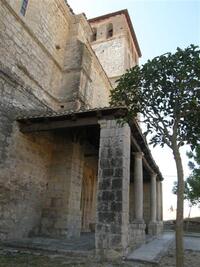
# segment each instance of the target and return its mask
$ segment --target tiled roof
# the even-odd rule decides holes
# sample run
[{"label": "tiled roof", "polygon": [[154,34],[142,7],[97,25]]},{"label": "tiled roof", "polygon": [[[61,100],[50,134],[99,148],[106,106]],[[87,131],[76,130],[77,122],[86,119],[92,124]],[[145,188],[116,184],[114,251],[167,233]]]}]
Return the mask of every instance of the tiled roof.
[{"label": "tiled roof", "polygon": [[62,111],[57,111],[59,112],[53,111],[52,112],[50,111],[40,112],[32,114],[28,114],[28,113],[20,115],[20,116],[15,119],[19,121],[24,120],[34,119],[45,118],[49,118],[66,116],[75,115],[85,114],[95,112],[106,111],[110,112],[120,110],[124,110],[124,111],[128,110],[124,107],[104,107],[102,108],[85,109],[81,109],[77,111],[72,110]]}]

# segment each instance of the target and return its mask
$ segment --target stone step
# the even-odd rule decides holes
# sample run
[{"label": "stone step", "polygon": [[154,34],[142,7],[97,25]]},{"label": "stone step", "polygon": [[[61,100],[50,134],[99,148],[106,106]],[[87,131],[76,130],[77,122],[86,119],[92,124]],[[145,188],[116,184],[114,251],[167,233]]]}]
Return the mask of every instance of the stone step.
[{"label": "stone step", "polygon": [[159,236],[155,239],[143,245],[129,254],[126,260],[131,261],[149,263],[158,264],[162,256],[168,251],[169,247],[172,243],[174,240],[174,233],[170,233],[172,232],[168,233],[165,233]]}]

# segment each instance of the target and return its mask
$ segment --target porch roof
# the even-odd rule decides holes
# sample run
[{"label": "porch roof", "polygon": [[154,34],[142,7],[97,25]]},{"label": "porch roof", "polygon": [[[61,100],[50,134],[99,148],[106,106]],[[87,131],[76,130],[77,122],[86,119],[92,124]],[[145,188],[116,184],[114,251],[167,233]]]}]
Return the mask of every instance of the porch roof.
[{"label": "porch roof", "polygon": [[[43,131],[47,131],[61,129],[73,128],[78,127],[97,126],[100,119],[116,119],[125,117],[127,113],[127,108],[123,107],[103,107],[105,108],[85,109],[77,111],[50,112],[46,112],[38,114],[32,115],[27,115],[18,117],[17,120],[19,123],[21,132],[26,133]],[[139,126],[136,120],[134,118],[129,124],[131,131],[131,141],[134,146],[137,150],[144,153],[144,162],[146,166],[150,171],[155,172],[158,176],[159,181],[164,179],[159,169],[152,156],[151,152]]]}]

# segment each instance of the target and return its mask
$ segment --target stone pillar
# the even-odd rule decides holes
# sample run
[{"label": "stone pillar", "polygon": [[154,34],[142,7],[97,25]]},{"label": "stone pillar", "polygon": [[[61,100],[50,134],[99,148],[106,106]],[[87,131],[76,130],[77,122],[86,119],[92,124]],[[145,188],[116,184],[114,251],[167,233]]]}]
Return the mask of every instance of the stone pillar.
[{"label": "stone pillar", "polygon": [[[162,187],[161,181],[156,181],[150,180],[153,181],[151,195],[151,211],[154,213],[151,213],[151,221],[149,224],[148,229],[148,233],[151,235],[157,235],[161,234],[163,230],[162,213],[162,200],[161,185]],[[152,207],[152,203],[153,205],[155,207]],[[154,196],[152,195],[153,193],[154,195]],[[155,211],[156,208],[156,213]],[[153,188],[154,186],[154,190]],[[155,196],[157,197],[154,197]]]},{"label": "stone pillar", "polygon": [[98,177],[97,200],[96,228],[95,239],[97,253],[102,257],[112,257],[110,258],[126,255],[128,247],[128,236],[129,214],[129,196],[130,174],[130,128],[128,124],[120,125],[114,120],[102,120],[99,122],[101,127],[100,134],[99,162]]},{"label": "stone pillar", "polygon": [[68,228],[67,237],[70,238],[75,238],[80,236],[81,228],[81,212],[80,208],[81,198],[81,190],[83,174],[84,158],[84,153],[83,148],[80,144],[79,142],[74,142],[73,145],[71,153],[72,159],[71,157],[70,175],[69,179],[70,179],[69,189],[68,202],[67,223],[67,230]]},{"label": "stone pillar", "polygon": [[135,221],[139,222],[143,222],[143,172],[142,161],[143,153],[139,152],[137,153],[135,153],[135,157],[134,172],[134,194],[135,212]]},{"label": "stone pillar", "polygon": [[156,217],[157,201],[157,195],[156,197],[157,192],[155,191],[157,191],[156,184],[156,176],[157,176],[156,174],[152,174],[151,177],[151,222],[155,222],[156,221]]},{"label": "stone pillar", "polygon": [[157,187],[156,174],[152,173],[151,176],[151,203],[150,201],[151,218],[150,222],[148,226],[148,233],[151,235],[156,235],[157,233],[157,201]]},{"label": "stone pillar", "polygon": [[133,223],[130,224],[129,229],[130,234],[129,239],[130,246],[134,248],[145,242],[145,224],[143,218],[143,166],[142,162],[143,154],[142,152],[138,152],[136,153],[135,153],[134,174],[134,200],[135,214]]},{"label": "stone pillar", "polygon": [[161,197],[160,195],[161,199],[161,221],[163,221],[163,191],[162,187],[163,185],[161,181],[160,184],[160,191]]},{"label": "stone pillar", "polygon": [[157,181],[157,218],[158,222],[157,223],[158,225],[157,234],[161,234],[163,231],[163,218],[162,211],[163,213],[162,208],[162,183],[161,181]]},{"label": "stone pillar", "polygon": [[162,209],[162,200],[161,189],[161,185],[162,187],[161,181],[158,181],[157,184],[157,220],[160,221],[162,220],[162,213],[161,215]]}]

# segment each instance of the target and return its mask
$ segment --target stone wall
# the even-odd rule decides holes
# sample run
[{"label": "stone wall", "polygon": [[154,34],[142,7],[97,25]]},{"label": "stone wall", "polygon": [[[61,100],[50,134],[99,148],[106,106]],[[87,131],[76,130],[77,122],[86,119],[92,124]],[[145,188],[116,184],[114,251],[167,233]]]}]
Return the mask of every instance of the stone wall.
[{"label": "stone wall", "polygon": [[[124,13],[119,15],[111,16],[101,20],[92,21],[91,24],[92,28],[95,28],[97,33],[97,37],[95,41],[92,41],[92,47],[100,61],[110,80],[114,88],[116,86],[115,82],[121,75],[125,73],[128,68],[132,67],[138,63],[138,55],[133,41],[131,36],[129,27],[126,19]],[[108,38],[107,34],[108,28],[112,23],[113,29],[113,36]]]},{"label": "stone wall", "polygon": [[[108,99],[111,86],[100,64],[91,48],[88,40],[91,33],[91,29],[85,17],[73,15],[63,0],[46,1],[39,1],[29,0],[25,16],[20,15],[21,1],[5,0],[0,0],[0,23],[1,27],[0,38],[0,60],[24,81],[26,85],[30,86],[34,95],[55,110],[66,109],[73,109],[78,110],[80,106],[93,107],[96,105],[103,106],[108,105]],[[96,95],[96,91],[101,90],[105,102],[104,104],[99,96],[97,99],[90,97]],[[91,65],[91,61],[96,63]],[[77,101],[81,103],[72,103]],[[92,72],[96,73],[95,77]]]},{"label": "stone wall", "polygon": [[24,111],[33,113],[37,111],[48,111],[48,108],[32,94],[30,88],[27,88],[22,81],[7,69],[1,66],[0,79],[0,127],[1,131],[0,136],[0,215],[1,219],[0,224],[0,239],[17,238],[21,238],[28,235],[35,227],[39,223],[41,211],[41,204],[43,200],[43,195],[46,189],[48,171],[52,148],[51,135],[47,134],[33,134],[25,135],[20,132],[17,123],[15,119],[17,115],[23,114]]},{"label": "stone wall", "polygon": [[112,38],[103,42],[103,41],[99,43],[94,43],[92,46],[95,51],[96,54],[109,77],[118,77],[122,75],[124,73],[126,69],[125,62],[124,57],[125,59],[125,42],[124,38],[118,37],[120,38]]},{"label": "stone wall", "polygon": [[[56,109],[58,104],[55,100],[57,89],[60,85],[62,74],[63,57],[65,49],[64,45],[68,36],[69,21],[66,21],[70,15],[65,4],[61,9],[57,4],[64,1],[47,1],[41,1],[37,2],[33,0],[29,1],[26,16],[20,15],[20,9],[21,1],[11,1],[1,0],[0,11],[0,21],[1,29],[0,36],[0,60],[10,69],[19,76],[20,76],[23,81],[32,88],[34,94],[49,105]],[[61,49],[56,49],[56,45],[60,45]],[[57,16],[53,16],[53,14],[57,14]],[[65,7],[64,11],[61,10]]]},{"label": "stone wall", "polygon": [[62,85],[60,91],[59,98],[63,105],[69,108],[70,106],[76,110],[83,106],[90,108],[93,108],[109,106],[109,97],[111,88],[112,88],[94,53],[91,49],[91,47],[85,44],[77,38],[72,38],[67,44],[64,65],[64,74],[62,80]]},{"label": "stone wall", "polygon": [[79,236],[81,228],[81,213],[80,209],[81,189],[83,170],[83,150],[79,143],[74,142],[69,135],[56,133],[54,136],[54,141],[56,145],[53,150],[53,154],[49,171],[48,184],[46,197],[42,211],[42,216],[40,234],[52,237],[64,237]]},{"label": "stone wall", "polygon": [[[47,183],[50,187],[49,179],[61,179],[60,184],[64,183],[63,190],[70,190],[67,197],[68,201],[63,204],[67,212],[58,220],[54,229],[54,234],[67,235],[80,233],[81,221],[80,207],[82,162],[83,152],[77,145],[64,141],[64,137],[60,139],[52,134],[21,134],[16,118],[22,115],[30,115],[63,109],[79,109],[81,105],[87,107],[107,106],[111,86],[108,79],[90,45],[88,40],[91,29],[85,17],[73,15],[63,0],[45,1],[39,1],[29,0],[25,17],[20,14],[21,1],[7,0],[0,0],[0,119],[1,132],[0,137],[0,212],[1,216],[0,233],[2,239],[11,238],[20,238],[39,231],[48,234],[45,219],[45,209],[53,206],[61,210],[63,201],[52,195],[44,201]],[[63,166],[66,160],[70,165],[70,172],[67,184],[61,172],[68,167]],[[54,160],[60,161],[55,169],[50,172]],[[66,150],[60,150],[67,157],[61,160],[59,149],[64,149],[65,146]],[[70,105],[70,98],[73,94],[72,102],[76,104]],[[54,188],[59,187],[58,183],[54,183]],[[40,219],[42,212],[42,224]]]}]

